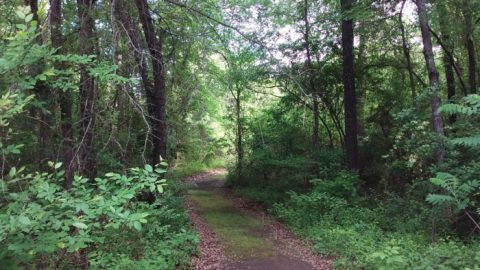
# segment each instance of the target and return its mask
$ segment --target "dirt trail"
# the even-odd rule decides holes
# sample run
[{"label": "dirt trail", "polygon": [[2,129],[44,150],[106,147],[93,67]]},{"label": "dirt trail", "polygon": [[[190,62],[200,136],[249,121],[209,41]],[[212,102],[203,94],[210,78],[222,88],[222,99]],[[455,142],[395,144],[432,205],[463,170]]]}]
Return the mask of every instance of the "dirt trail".
[{"label": "dirt trail", "polygon": [[209,172],[188,178],[187,182],[190,186],[187,204],[191,218],[201,236],[200,256],[192,261],[194,268],[200,270],[208,269],[235,270],[304,270],[331,269],[331,261],[315,254],[307,244],[296,238],[281,224],[271,218],[256,205],[234,195],[223,186],[225,174],[225,170],[213,170]]}]

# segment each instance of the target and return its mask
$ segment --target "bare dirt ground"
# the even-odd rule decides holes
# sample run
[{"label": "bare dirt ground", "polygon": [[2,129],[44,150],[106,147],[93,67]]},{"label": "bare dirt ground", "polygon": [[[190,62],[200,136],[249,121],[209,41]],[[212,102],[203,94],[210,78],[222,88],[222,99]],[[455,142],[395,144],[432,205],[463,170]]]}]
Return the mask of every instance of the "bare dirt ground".
[{"label": "bare dirt ground", "polygon": [[[189,210],[190,217],[201,237],[200,250],[200,255],[192,260],[193,269],[202,270],[206,269],[257,270],[316,270],[331,269],[332,260],[321,256],[313,252],[311,245],[295,237],[284,225],[267,215],[260,206],[234,195],[230,190],[224,187],[225,170],[213,170],[186,179],[187,183],[191,185],[193,192],[188,196],[186,204]],[[234,234],[240,230],[240,236]]]}]

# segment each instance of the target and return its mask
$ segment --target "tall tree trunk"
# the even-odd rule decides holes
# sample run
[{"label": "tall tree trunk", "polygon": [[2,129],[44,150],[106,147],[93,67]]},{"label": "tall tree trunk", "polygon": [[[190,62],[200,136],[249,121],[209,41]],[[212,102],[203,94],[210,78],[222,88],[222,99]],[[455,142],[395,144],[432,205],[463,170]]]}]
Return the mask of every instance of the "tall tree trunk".
[{"label": "tall tree trunk", "polygon": [[[60,100],[61,130],[63,142],[61,152],[65,170],[65,175],[64,188],[68,190],[71,188],[74,174],[74,142],[72,124],[72,100],[71,93],[60,90],[59,92]],[[61,47],[63,43],[62,26],[62,0],[50,0],[50,15],[51,39],[52,47],[56,49],[56,54],[61,54]],[[60,70],[63,68],[61,64],[56,64],[55,68]]]},{"label": "tall tree trunk", "polygon": [[[37,154],[37,158],[39,165],[43,165],[45,161],[51,159],[50,152],[51,136],[50,132],[52,123],[51,113],[53,109],[52,103],[50,98],[50,90],[44,81],[37,81],[34,88],[34,92],[37,99],[41,102],[43,107],[42,109],[38,109],[36,114],[39,118],[38,122],[39,136],[39,145]],[[38,0],[25,0],[25,5],[29,6],[32,14],[33,15],[32,20],[37,22],[36,32],[41,33],[38,11]],[[42,61],[40,64],[30,67],[30,71],[34,77],[35,76],[41,73],[44,64]],[[40,45],[43,43],[40,33],[36,38],[36,43]]]},{"label": "tall tree trunk", "polygon": [[464,96],[468,95],[468,92],[467,87],[463,81],[461,69],[455,61],[455,58],[453,54],[453,48],[450,50],[449,48],[437,34],[431,29],[430,28],[430,32],[435,38],[442,48],[444,53],[449,59],[456,74],[464,95]]},{"label": "tall tree trunk", "polygon": [[399,23],[402,36],[402,46],[403,52],[409,75],[410,84],[411,92],[413,103],[415,102],[416,94],[416,83],[415,83],[413,67],[410,54],[410,50],[407,39],[403,22],[403,12],[406,1],[407,0],[403,0],[400,13],[399,16]]},{"label": "tall tree trunk", "polygon": [[357,132],[357,120],[355,84],[354,59],[353,47],[354,43],[353,20],[344,16],[352,9],[352,0],[341,0],[342,17],[342,25],[341,23],[342,35],[343,61],[343,75],[344,93],[345,127],[345,145],[346,149],[347,165],[349,169],[357,171],[360,167],[359,160],[359,156]]},{"label": "tall tree trunk", "polygon": [[443,62],[445,73],[446,80],[447,84],[447,95],[450,101],[455,95],[456,89],[455,83],[454,64],[451,58],[449,57],[448,52],[451,52],[453,50],[453,46],[452,42],[448,28],[448,14],[445,5],[441,5],[440,10],[439,22],[443,43],[445,47],[443,50]]},{"label": "tall tree trunk", "polygon": [[241,115],[241,91],[239,86],[236,86],[235,109],[236,116],[237,134],[236,142],[237,162],[237,180],[242,181],[243,161],[244,154],[243,149],[243,129]]},{"label": "tall tree trunk", "polygon": [[151,159],[151,163],[154,164],[159,163],[160,157],[165,158],[167,157],[167,130],[166,107],[166,94],[164,68],[164,63],[162,51],[163,43],[162,39],[158,39],[150,12],[147,0],[135,0],[147,45],[149,49],[152,63],[153,75],[153,89],[147,95],[148,111],[149,111],[152,124],[152,134],[153,150]]},{"label": "tall tree trunk", "polygon": [[[92,178],[95,174],[95,161],[93,153],[94,130],[96,117],[95,113],[96,92],[94,79],[89,73],[86,67],[82,67],[80,73],[80,108],[81,130],[78,142],[80,143],[78,152],[79,154],[79,172]],[[79,49],[80,55],[86,56],[95,55],[94,27],[95,28],[93,16],[92,15],[95,4],[95,0],[77,0],[78,15],[80,27],[79,32]]]},{"label": "tall tree trunk", "polygon": [[137,62],[142,83],[146,96],[153,91],[153,84],[148,76],[148,66],[141,53],[143,49],[140,45],[140,41],[139,32],[136,25],[135,21],[133,20],[128,12],[128,10],[125,6],[124,0],[111,0],[115,16],[121,26],[119,29],[121,31],[125,31],[129,40],[128,44],[130,45],[133,53],[134,59]]},{"label": "tall tree trunk", "polygon": [[465,45],[467,50],[468,56],[468,69],[469,83],[470,93],[477,93],[476,63],[476,55],[474,41],[473,36],[472,13],[470,2],[472,0],[463,0],[462,7],[462,12],[464,17],[465,23]]},{"label": "tall tree trunk", "polygon": [[309,6],[308,0],[304,0],[304,14],[303,18],[305,26],[304,40],[304,44],[306,52],[307,59],[306,66],[308,71],[309,77],[309,81],[310,91],[312,95],[313,122],[312,143],[314,150],[317,150],[319,146],[319,103],[318,94],[317,90],[315,86],[315,77],[313,65],[311,57],[310,31],[310,25],[308,17],[308,4]]},{"label": "tall tree trunk", "polygon": [[[419,20],[422,36],[422,40],[424,48],[423,50],[427,68],[430,83],[430,87],[434,89],[434,95],[431,100],[432,118],[434,130],[440,139],[444,136],[444,129],[443,120],[439,111],[439,107],[441,106],[441,100],[437,92],[439,84],[439,75],[436,66],[432,46],[431,35],[430,35],[427,11],[426,8],[425,0],[416,0],[417,7]],[[445,154],[445,150],[443,146],[439,146],[436,152],[436,160],[438,165],[442,165],[444,158]]]},{"label": "tall tree trunk", "polygon": [[368,72],[366,68],[367,61],[366,40],[365,34],[361,34],[359,38],[359,42],[358,59],[357,66],[360,68],[361,72],[357,77],[358,86],[357,91],[357,131],[360,138],[365,135],[365,124],[364,126],[365,118],[365,110],[367,83],[367,78]]}]

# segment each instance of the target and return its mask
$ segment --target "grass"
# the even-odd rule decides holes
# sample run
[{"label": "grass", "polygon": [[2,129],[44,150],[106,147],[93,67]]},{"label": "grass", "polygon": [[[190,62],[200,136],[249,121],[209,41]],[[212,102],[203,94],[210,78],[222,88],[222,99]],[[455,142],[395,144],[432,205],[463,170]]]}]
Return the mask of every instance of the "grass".
[{"label": "grass", "polygon": [[232,257],[238,258],[259,257],[267,257],[274,254],[274,243],[270,240],[263,236],[263,232],[265,224],[254,218],[246,215],[234,207],[232,201],[213,191],[205,190],[189,190],[189,197],[196,203],[198,211],[205,221],[219,237],[221,242]]}]

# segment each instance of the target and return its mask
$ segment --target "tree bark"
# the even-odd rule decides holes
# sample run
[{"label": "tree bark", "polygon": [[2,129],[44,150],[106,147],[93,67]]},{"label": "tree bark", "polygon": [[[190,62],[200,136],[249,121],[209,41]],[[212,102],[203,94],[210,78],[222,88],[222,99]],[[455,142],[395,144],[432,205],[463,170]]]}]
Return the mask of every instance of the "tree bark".
[{"label": "tree bark", "polygon": [[167,157],[167,130],[166,107],[166,94],[164,68],[164,63],[162,51],[163,43],[162,39],[158,39],[150,12],[147,0],[135,0],[147,45],[150,52],[153,72],[153,88],[147,95],[148,110],[149,112],[152,125],[152,136],[153,148],[151,162],[153,165],[159,162],[160,157],[165,158]]},{"label": "tree bark", "polygon": [[456,89],[455,83],[454,64],[451,58],[449,57],[448,52],[451,52],[453,50],[453,46],[449,31],[447,26],[448,24],[447,20],[448,18],[447,10],[445,5],[441,5],[440,10],[439,22],[442,39],[445,46],[443,49],[443,62],[445,74],[447,85],[447,96],[450,101],[455,95]]},{"label": "tree bark", "polygon": [[346,17],[347,12],[351,10],[352,6],[352,0],[341,0],[342,20],[341,26],[342,32],[343,65],[344,102],[345,118],[345,143],[347,163],[348,168],[355,171],[358,171],[360,167],[359,160],[359,156],[357,132],[357,120],[355,84],[354,59],[353,47],[354,43],[353,20]]},{"label": "tree bark", "polygon": [[359,41],[358,58],[357,67],[359,67],[361,71],[359,74],[357,73],[357,87],[356,91],[357,99],[357,134],[361,139],[365,134],[365,124],[364,126],[365,118],[365,111],[367,84],[368,69],[364,67],[367,65],[366,35],[361,33],[359,37]]},{"label": "tree bark", "polygon": [[469,88],[471,95],[477,92],[476,61],[476,55],[474,42],[473,37],[472,13],[471,6],[469,3],[472,0],[463,0],[462,7],[462,12],[464,17],[465,23],[465,44],[468,55],[468,64]]},{"label": "tree bark", "polygon": [[153,91],[153,85],[152,81],[148,78],[148,66],[141,53],[143,49],[140,45],[139,31],[134,20],[132,19],[125,6],[124,0],[111,0],[115,16],[121,26],[120,30],[126,32],[130,46],[133,51],[134,60],[137,62],[142,83],[146,96]]},{"label": "tree bark", "polygon": [[403,17],[403,12],[406,1],[407,0],[403,0],[400,13],[399,16],[399,23],[402,36],[402,47],[409,76],[411,92],[413,103],[415,103],[416,93],[416,83],[415,83],[413,67],[410,54],[410,48],[409,48],[402,17]]},{"label": "tree bark", "polygon": [[[96,119],[95,105],[97,92],[96,91],[94,78],[89,73],[86,67],[82,67],[80,73],[80,108],[81,130],[78,142],[80,143],[78,152],[79,154],[79,172],[91,178],[93,178],[95,174],[95,159],[93,153],[94,131]],[[78,15],[80,27],[79,32],[79,51],[81,56],[89,56],[95,54],[94,28],[95,28],[94,20],[92,14],[95,4],[95,0],[77,0]]]},{"label": "tree bark", "polygon": [[[60,104],[61,132],[63,141],[62,148],[62,159],[65,170],[64,188],[68,190],[72,187],[72,184],[75,167],[74,166],[74,141],[72,125],[72,100],[71,93],[60,90],[59,92]],[[50,0],[50,26],[52,47],[55,49],[57,54],[63,53],[61,47],[63,43],[62,24],[62,0]],[[56,64],[55,68],[59,70],[63,68],[61,64]]]},{"label": "tree bark", "polygon": [[[436,66],[433,52],[433,48],[429,28],[428,17],[427,13],[425,0],[417,0],[416,2],[417,6],[420,28],[422,35],[422,40],[424,48],[423,50],[429,77],[430,85],[434,92],[431,102],[432,116],[433,126],[434,130],[438,137],[442,138],[444,135],[444,129],[443,120],[439,111],[439,107],[441,106],[441,100],[437,92],[439,84],[439,75]],[[439,166],[443,164],[445,154],[445,150],[443,146],[439,146],[436,152],[436,161]]]},{"label": "tree bark", "polygon": [[459,66],[458,65],[455,61],[455,58],[453,54],[453,48],[450,52],[447,45],[443,43],[442,39],[430,28],[430,32],[435,38],[439,44],[442,48],[444,53],[449,59],[457,76],[457,77],[462,88],[462,93],[463,91],[464,96],[468,95],[467,87],[464,82],[462,78],[462,73]]}]

